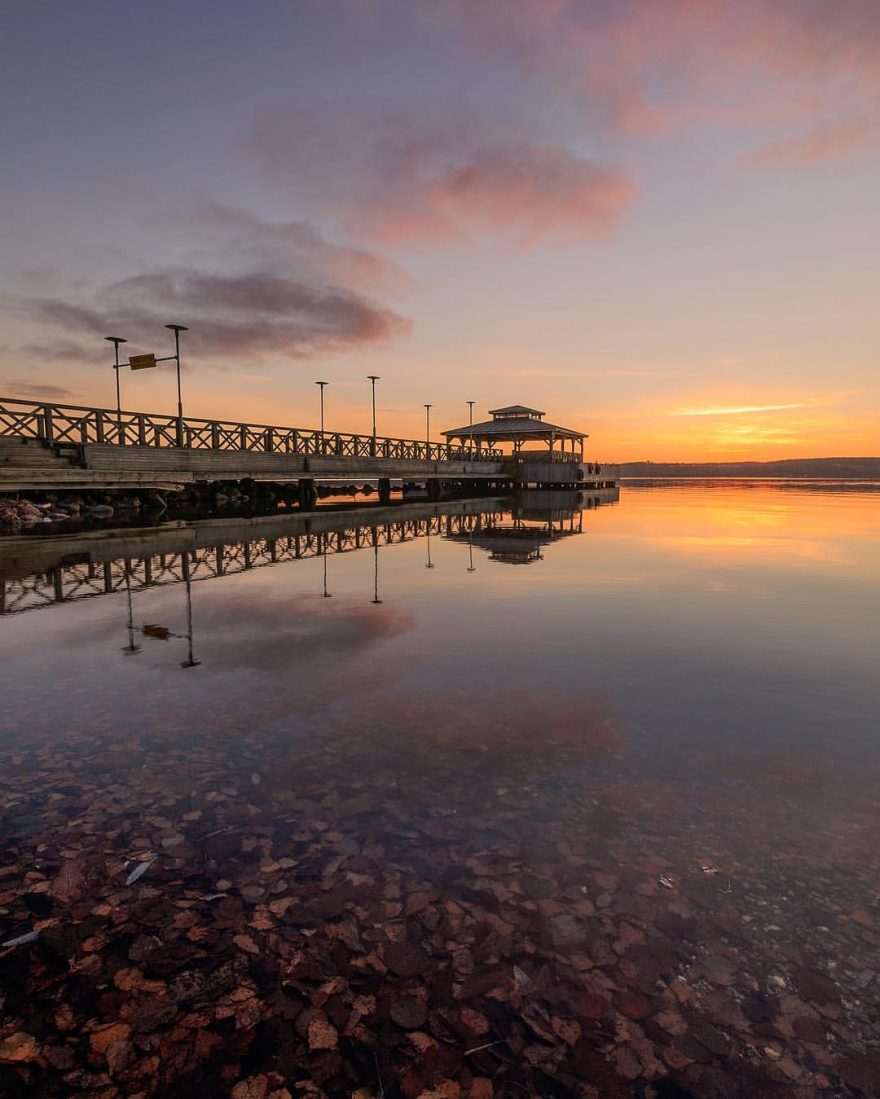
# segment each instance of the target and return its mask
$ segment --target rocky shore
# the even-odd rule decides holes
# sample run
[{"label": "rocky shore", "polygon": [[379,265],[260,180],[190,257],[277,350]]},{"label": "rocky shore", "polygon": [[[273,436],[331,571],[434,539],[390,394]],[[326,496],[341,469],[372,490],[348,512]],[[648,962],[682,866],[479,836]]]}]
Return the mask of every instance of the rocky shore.
[{"label": "rocky shore", "polygon": [[[151,490],[140,493],[61,493],[21,494],[0,498],[0,531],[15,532],[44,524],[78,523],[87,521],[132,520],[143,514],[168,513],[173,516],[245,508],[249,511],[266,513],[280,507],[292,507],[298,503],[297,486],[247,483],[200,484],[181,492],[166,494]],[[361,495],[370,496],[377,492],[371,484],[352,485],[320,486],[317,491],[318,498]]]}]

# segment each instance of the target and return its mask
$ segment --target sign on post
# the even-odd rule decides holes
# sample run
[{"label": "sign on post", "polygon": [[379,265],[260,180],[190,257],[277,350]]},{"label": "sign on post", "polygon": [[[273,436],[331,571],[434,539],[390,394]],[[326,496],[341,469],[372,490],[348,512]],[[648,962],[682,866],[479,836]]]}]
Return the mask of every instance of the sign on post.
[{"label": "sign on post", "polygon": [[157,362],[155,354],[151,353],[131,356],[129,359],[129,365],[132,370],[137,370],[156,367]]}]

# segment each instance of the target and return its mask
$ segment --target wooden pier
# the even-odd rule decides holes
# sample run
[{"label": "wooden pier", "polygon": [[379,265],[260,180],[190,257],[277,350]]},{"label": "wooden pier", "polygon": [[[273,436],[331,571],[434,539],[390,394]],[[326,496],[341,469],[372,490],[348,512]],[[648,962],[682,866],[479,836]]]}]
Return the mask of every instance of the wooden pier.
[{"label": "wooden pier", "polygon": [[304,501],[314,496],[318,484],[375,483],[381,494],[389,494],[391,481],[424,484],[435,497],[443,486],[505,489],[518,485],[608,487],[616,484],[615,472],[572,454],[548,453],[504,455],[500,450],[472,442],[457,445],[388,437],[169,416],[0,398],[0,492],[42,491],[136,491],[140,489],[180,491],[194,485],[251,482],[296,484]]}]

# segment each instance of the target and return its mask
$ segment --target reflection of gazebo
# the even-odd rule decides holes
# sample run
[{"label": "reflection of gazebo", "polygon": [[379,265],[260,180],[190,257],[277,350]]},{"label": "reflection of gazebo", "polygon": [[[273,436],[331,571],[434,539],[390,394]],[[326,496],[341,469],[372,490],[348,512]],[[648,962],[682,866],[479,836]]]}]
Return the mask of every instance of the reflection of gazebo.
[{"label": "reflection of gazebo", "polygon": [[471,530],[447,533],[446,537],[451,541],[466,542],[487,552],[491,561],[519,565],[532,563],[543,559],[542,548],[560,539],[582,533],[582,511],[580,507],[551,507],[553,493],[542,493],[541,506],[526,509],[515,504],[510,514],[477,515]]},{"label": "reflection of gazebo", "polygon": [[[519,405],[513,405],[490,411],[491,420],[441,433],[450,441],[495,447],[500,443],[508,442],[512,444],[514,456],[546,458],[541,452],[522,450],[524,443],[535,441],[545,443],[551,460],[578,461],[583,460],[583,441],[587,436],[580,432],[543,421],[544,412]],[[570,453],[566,453],[567,443]]]}]

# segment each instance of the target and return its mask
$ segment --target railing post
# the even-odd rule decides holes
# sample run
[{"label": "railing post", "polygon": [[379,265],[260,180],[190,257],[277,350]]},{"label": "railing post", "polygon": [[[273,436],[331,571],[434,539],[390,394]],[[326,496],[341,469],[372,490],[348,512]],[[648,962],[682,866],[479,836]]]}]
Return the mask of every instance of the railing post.
[{"label": "railing post", "polygon": [[182,417],[178,416],[176,422],[176,443],[179,448],[183,448],[184,442],[184,422]]},{"label": "railing post", "polygon": [[220,447],[219,430],[219,426],[215,421],[211,425],[211,448],[217,451]]},{"label": "railing post", "polygon": [[54,435],[52,413],[52,406],[48,405],[43,405],[43,436],[48,443],[54,441]]},{"label": "railing post", "polygon": [[265,451],[271,453],[274,449],[273,428],[267,427],[265,434]]},{"label": "railing post", "polygon": [[104,419],[102,410],[96,410],[96,441],[101,444],[103,444],[105,440],[104,433]]},{"label": "railing post", "polygon": [[239,428],[239,449],[243,451],[247,449],[246,443],[247,439],[247,431],[246,426],[242,424]]},{"label": "railing post", "polygon": [[[138,439],[139,445],[146,445],[146,424],[144,414],[140,413],[138,415]],[[122,440],[120,437],[120,443]]]}]

